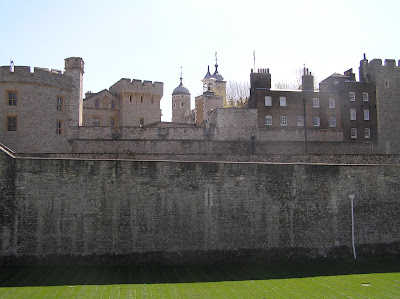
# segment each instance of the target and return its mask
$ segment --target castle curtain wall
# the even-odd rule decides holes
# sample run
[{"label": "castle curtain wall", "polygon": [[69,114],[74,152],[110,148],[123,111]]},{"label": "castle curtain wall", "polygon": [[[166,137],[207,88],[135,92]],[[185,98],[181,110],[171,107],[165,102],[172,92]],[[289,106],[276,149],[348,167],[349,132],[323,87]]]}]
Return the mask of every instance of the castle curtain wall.
[{"label": "castle curtain wall", "polygon": [[160,262],[183,261],[191,262],[204,258],[208,261],[227,258],[236,259],[249,253],[259,259],[324,257],[329,256],[351,256],[351,212],[349,195],[355,195],[355,241],[359,256],[395,253],[399,254],[400,228],[400,209],[398,204],[400,168],[396,165],[332,165],[237,163],[124,161],[110,160],[33,159],[23,158],[13,159],[2,153],[0,161],[1,179],[0,212],[2,214],[0,260],[7,264],[14,259],[27,260],[31,258],[100,256],[105,255],[136,257],[123,262],[136,262],[148,255],[152,258],[146,261]]}]

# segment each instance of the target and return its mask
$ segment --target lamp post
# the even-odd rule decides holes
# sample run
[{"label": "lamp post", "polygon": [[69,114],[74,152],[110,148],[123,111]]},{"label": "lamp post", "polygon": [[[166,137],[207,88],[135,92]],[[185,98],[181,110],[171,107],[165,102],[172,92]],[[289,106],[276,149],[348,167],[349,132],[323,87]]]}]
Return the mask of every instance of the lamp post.
[{"label": "lamp post", "polygon": [[355,245],[354,226],[354,203],[355,195],[353,194],[352,193],[349,197],[351,201],[351,209],[352,227],[352,243],[354,258],[355,259],[357,258],[356,254]]}]

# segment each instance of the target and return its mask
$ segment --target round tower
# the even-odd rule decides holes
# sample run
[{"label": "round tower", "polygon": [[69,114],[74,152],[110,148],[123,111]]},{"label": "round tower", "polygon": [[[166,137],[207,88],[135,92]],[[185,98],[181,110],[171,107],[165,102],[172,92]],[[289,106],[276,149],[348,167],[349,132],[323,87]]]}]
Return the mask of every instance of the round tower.
[{"label": "round tower", "polygon": [[185,87],[184,86],[182,82],[182,70],[181,73],[180,82],[179,86],[174,89],[172,95],[172,122],[179,122],[183,123],[187,121],[185,121],[185,116],[191,109],[191,103],[190,94],[189,90]]},{"label": "round tower", "polygon": [[75,127],[78,126],[82,126],[83,108],[83,82],[84,66],[84,62],[82,58],[78,57],[70,57],[65,59],[65,74],[72,77],[72,93],[71,100],[69,103],[68,112],[70,121],[69,122],[69,126]]}]

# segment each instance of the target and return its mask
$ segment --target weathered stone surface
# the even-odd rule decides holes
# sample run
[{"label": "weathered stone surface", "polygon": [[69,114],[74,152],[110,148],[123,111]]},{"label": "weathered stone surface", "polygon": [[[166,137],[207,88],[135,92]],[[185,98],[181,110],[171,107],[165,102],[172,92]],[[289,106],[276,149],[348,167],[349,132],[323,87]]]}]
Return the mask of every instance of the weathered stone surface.
[{"label": "weathered stone surface", "polygon": [[400,208],[398,203],[400,167],[393,165],[321,165],[201,162],[172,162],[48,159],[11,158],[2,153],[0,157],[0,168],[1,250],[0,254],[2,261],[48,259],[71,256],[78,260],[84,257],[126,257],[126,261],[153,261],[164,262],[181,260],[186,261],[239,259],[250,257],[256,259],[281,258],[334,256],[351,255],[351,214],[349,194],[355,194],[355,228],[356,246],[363,255],[399,253],[400,229]]}]

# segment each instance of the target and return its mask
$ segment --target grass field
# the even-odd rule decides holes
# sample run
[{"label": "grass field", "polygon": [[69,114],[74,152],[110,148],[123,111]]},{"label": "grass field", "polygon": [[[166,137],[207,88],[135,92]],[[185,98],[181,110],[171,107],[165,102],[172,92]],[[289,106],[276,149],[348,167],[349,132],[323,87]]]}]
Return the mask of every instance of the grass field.
[{"label": "grass field", "polygon": [[0,298],[343,298],[400,298],[400,258],[381,259],[343,260],[336,261],[288,262],[265,264],[233,264],[211,265],[174,266],[99,267],[0,267]]}]

